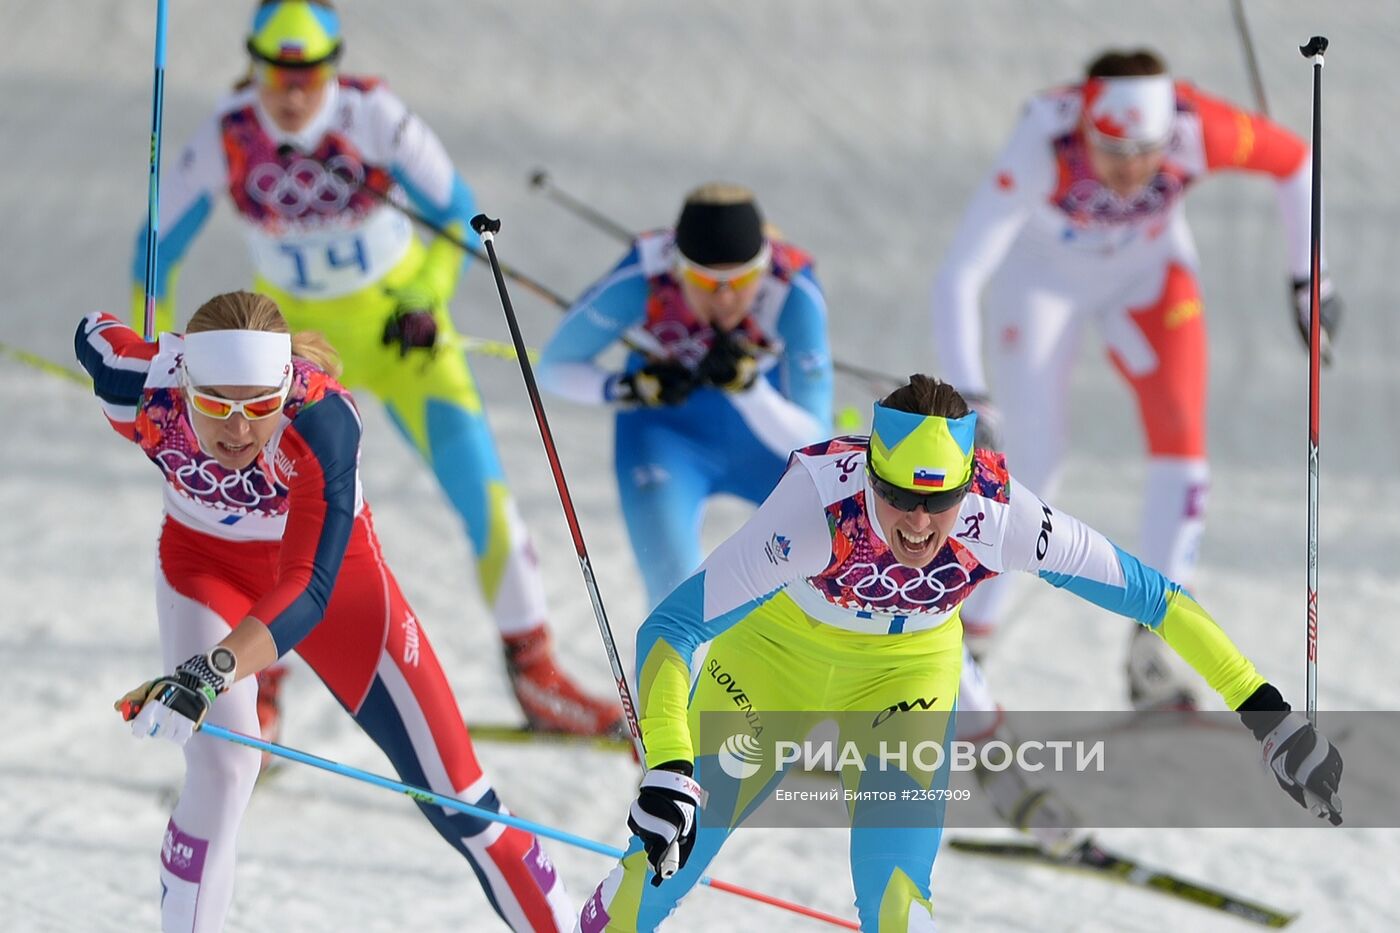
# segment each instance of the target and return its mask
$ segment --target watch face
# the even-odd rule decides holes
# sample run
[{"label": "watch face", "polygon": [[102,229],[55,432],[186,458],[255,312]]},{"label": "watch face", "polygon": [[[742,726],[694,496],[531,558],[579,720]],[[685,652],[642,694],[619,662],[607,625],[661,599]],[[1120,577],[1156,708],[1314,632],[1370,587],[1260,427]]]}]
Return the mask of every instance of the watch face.
[{"label": "watch face", "polygon": [[235,670],[236,664],[235,656],[230,649],[223,647],[217,647],[211,651],[209,658],[211,667],[218,673],[225,675],[231,674]]}]

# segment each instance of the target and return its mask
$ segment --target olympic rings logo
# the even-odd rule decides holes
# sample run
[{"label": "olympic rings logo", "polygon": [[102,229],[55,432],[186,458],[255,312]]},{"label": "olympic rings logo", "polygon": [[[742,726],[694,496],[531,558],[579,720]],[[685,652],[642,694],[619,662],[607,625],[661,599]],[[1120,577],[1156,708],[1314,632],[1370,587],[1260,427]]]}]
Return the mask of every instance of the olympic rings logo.
[{"label": "olympic rings logo", "polygon": [[340,153],[323,164],[313,159],[302,158],[285,167],[273,162],[261,162],[249,172],[245,185],[248,194],[256,201],[271,208],[285,217],[298,217],[309,209],[324,215],[338,214],[348,205],[365,176],[362,164],[352,156]]},{"label": "olympic rings logo", "polygon": [[1061,208],[1072,214],[1085,213],[1097,220],[1115,222],[1155,215],[1163,212],[1182,191],[1182,184],[1173,176],[1159,173],[1150,184],[1128,199],[1122,197],[1095,179],[1082,179],[1071,185],[1061,201]]},{"label": "olympic rings logo", "polygon": [[229,506],[247,509],[256,509],[264,503],[284,495],[285,491],[278,488],[257,466],[220,477],[209,470],[211,461],[194,459],[179,450],[167,449],[157,454],[154,459],[167,475],[175,480],[188,494],[205,501],[220,501]]},{"label": "olympic rings logo", "polygon": [[[971,584],[971,579],[964,567],[956,561],[931,569],[918,569],[899,566],[882,566],[868,562],[852,564],[836,578],[836,586],[846,589],[870,606],[887,605],[899,601],[917,606],[939,605],[950,595]],[[890,570],[902,570],[908,577],[902,581],[891,574]]]},{"label": "olympic rings logo", "polygon": [[707,353],[709,348],[707,338],[712,334],[712,330],[706,329],[692,334],[682,322],[670,320],[663,320],[649,328],[658,341],[669,351],[671,358],[691,366],[696,366]]}]

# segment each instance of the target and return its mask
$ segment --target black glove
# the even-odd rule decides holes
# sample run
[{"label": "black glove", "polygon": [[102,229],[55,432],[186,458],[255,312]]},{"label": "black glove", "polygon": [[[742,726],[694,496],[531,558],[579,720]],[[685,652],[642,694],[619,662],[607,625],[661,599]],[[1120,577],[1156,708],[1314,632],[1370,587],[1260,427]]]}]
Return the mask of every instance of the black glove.
[{"label": "black glove", "polygon": [[1281,788],[1301,806],[1334,825],[1342,824],[1341,803],[1338,793],[1343,767],[1342,755],[1308,721],[1304,715],[1293,711],[1271,684],[1264,684],[1239,709],[1241,719],[1261,743],[1264,765],[1271,770]]},{"label": "black glove", "polygon": [[693,766],[689,761],[678,760],[666,763],[648,771],[641,782],[637,798],[631,806],[628,821],[628,828],[641,839],[653,871],[652,884],[656,887],[684,866],[694,845],[696,825],[695,812],[697,807],[703,807],[705,793],[692,776]]},{"label": "black glove", "polygon": [[696,371],[697,381],[730,392],[738,392],[749,388],[758,376],[757,348],[744,337],[715,328],[713,334],[711,346],[698,365]]},{"label": "black glove", "polygon": [[696,386],[696,374],[679,361],[661,359],[650,362],[637,371],[616,377],[608,388],[608,400],[627,402],[649,407],[680,405],[687,399]]},{"label": "black glove", "polygon": [[[1319,288],[1320,346],[1319,351],[1321,362],[1330,365],[1332,354],[1332,341],[1336,334],[1344,311],[1344,306],[1329,277],[1323,276]],[[1311,310],[1310,279],[1292,279],[1291,285],[1296,324],[1305,347],[1309,344]]]},{"label": "black glove", "polygon": [[999,410],[988,395],[983,393],[961,393],[968,405],[977,415],[974,444],[978,448],[1001,452],[1001,416]]},{"label": "black glove", "polygon": [[388,295],[395,300],[395,310],[386,323],[382,339],[385,345],[399,344],[401,358],[412,349],[431,349],[436,345],[438,326],[433,312],[434,298],[425,290],[409,286],[397,289],[386,290]]}]

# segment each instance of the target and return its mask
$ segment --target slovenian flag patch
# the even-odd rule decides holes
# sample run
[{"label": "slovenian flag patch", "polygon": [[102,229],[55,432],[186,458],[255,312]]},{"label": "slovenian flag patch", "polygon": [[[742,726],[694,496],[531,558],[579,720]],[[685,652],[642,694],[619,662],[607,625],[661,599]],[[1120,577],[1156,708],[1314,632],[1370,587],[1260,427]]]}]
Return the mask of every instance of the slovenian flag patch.
[{"label": "slovenian flag patch", "polygon": [[945,485],[946,471],[938,469],[924,468],[916,468],[913,473],[913,486],[923,488],[941,488]]}]

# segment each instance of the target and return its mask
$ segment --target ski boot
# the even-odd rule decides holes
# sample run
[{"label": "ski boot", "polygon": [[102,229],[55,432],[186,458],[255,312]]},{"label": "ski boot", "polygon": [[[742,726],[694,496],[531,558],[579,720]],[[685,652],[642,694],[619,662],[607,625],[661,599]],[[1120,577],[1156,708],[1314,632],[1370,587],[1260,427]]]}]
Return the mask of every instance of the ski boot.
[{"label": "ski boot", "polygon": [[552,641],[547,626],[541,625],[525,633],[504,637],[505,661],[512,688],[526,718],[528,727],[537,731],[589,735],[627,735],[619,703],[588,696],[556,665],[552,650]]}]

